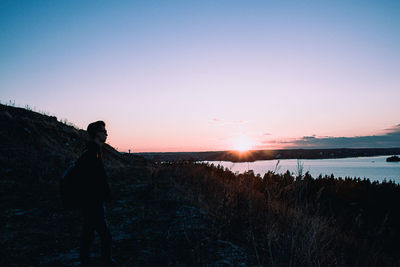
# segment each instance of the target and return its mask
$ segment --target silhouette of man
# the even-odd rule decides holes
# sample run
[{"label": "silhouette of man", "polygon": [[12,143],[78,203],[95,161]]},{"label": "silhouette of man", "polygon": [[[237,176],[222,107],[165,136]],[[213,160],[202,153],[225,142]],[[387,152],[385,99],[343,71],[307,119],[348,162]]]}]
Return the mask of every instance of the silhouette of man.
[{"label": "silhouette of man", "polygon": [[104,266],[117,266],[111,255],[112,238],[110,232],[104,213],[104,201],[111,202],[111,195],[107,176],[103,165],[102,156],[102,147],[107,137],[107,133],[104,121],[96,121],[88,125],[87,130],[89,137],[89,141],[86,149],[79,160],[79,164],[81,169],[82,201],[83,229],[80,252],[81,266],[90,266],[90,247],[94,239],[94,231],[98,233],[101,239],[101,253]]}]

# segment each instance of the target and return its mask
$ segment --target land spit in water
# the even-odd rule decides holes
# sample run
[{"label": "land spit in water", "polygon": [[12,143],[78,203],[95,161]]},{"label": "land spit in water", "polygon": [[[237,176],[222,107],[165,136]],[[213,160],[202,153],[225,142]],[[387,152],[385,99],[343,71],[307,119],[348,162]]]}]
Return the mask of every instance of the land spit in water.
[{"label": "land spit in water", "polygon": [[400,157],[396,156],[392,156],[388,158],[385,160],[388,162],[400,162]]}]

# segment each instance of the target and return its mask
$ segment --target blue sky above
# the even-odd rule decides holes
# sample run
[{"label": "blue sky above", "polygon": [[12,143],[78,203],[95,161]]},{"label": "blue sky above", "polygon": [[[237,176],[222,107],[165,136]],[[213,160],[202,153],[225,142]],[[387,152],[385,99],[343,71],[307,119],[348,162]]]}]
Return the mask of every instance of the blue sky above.
[{"label": "blue sky above", "polygon": [[69,120],[83,128],[92,120],[104,119],[111,130],[109,142],[122,150],[151,151],[181,151],[230,149],[237,136],[246,136],[254,142],[253,146],[268,148],[277,140],[293,140],[302,136],[331,137],[346,137],[379,135],[384,133],[384,129],[398,125],[400,110],[400,1],[245,1],[0,1],[0,101],[13,100],[23,106],[27,104]]}]

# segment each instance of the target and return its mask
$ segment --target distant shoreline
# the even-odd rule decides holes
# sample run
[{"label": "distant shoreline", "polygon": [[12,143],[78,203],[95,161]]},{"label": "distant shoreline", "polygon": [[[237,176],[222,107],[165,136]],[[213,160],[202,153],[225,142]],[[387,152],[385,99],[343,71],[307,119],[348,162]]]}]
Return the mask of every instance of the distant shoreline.
[{"label": "distant shoreline", "polygon": [[261,160],[288,159],[327,159],[338,158],[359,157],[382,156],[400,155],[400,148],[339,148],[337,149],[290,149],[268,150],[253,150],[241,153],[236,151],[220,151],[198,152],[154,152],[130,153],[133,155],[139,155],[149,160],[158,161],[180,161],[184,160],[199,161],[219,161],[242,162],[251,162]]}]

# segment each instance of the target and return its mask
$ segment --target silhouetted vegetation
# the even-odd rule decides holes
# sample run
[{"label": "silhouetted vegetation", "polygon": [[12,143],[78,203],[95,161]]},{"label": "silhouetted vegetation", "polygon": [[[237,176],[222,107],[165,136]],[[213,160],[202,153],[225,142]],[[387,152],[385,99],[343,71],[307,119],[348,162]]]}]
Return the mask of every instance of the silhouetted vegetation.
[{"label": "silhouetted vegetation", "polygon": [[262,177],[250,171],[243,174],[235,174],[223,167],[206,164],[198,164],[187,162],[163,164],[157,176],[171,176],[188,190],[187,195],[216,219],[218,223],[216,227],[210,230],[218,232],[217,236],[245,246],[252,257],[253,263],[272,266],[330,266],[334,265],[345,266],[367,266],[398,265],[400,261],[398,253],[400,246],[398,242],[399,238],[400,216],[399,210],[400,196],[400,186],[391,182],[378,183],[365,180],[326,176],[313,179],[308,173],[296,177],[287,172],[283,174],[268,172]]},{"label": "silhouetted vegetation", "polygon": [[[243,174],[236,174],[222,167],[186,161],[162,164],[148,161],[136,155],[119,153],[110,146],[105,146],[104,156],[114,200],[108,207],[115,245],[115,258],[127,266],[230,266],[400,266],[399,243],[400,214],[399,210],[400,190],[399,185],[389,182],[378,183],[360,179],[340,178],[329,176],[313,178],[307,173],[303,175],[300,164],[296,177],[290,173],[280,174],[269,172],[262,177],[250,171]],[[0,105],[0,220],[2,224],[0,266],[75,266],[79,261],[77,252],[80,228],[79,216],[62,209],[59,200],[57,181],[63,171],[83,151],[86,138],[85,131],[73,128],[52,117],[9,105]]]}]

